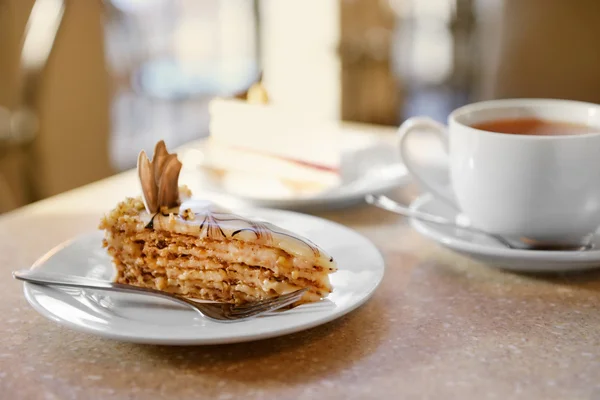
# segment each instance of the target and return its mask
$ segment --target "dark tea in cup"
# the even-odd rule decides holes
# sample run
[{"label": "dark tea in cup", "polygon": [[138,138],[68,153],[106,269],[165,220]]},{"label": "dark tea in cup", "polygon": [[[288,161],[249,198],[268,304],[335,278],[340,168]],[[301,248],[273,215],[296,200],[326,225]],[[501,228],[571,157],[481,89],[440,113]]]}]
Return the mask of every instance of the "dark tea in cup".
[{"label": "dark tea in cup", "polygon": [[523,135],[549,136],[568,135],[577,135],[591,133],[599,133],[600,129],[588,125],[582,124],[533,118],[518,118],[514,119],[499,119],[482,122],[471,125],[473,128],[490,132]]}]

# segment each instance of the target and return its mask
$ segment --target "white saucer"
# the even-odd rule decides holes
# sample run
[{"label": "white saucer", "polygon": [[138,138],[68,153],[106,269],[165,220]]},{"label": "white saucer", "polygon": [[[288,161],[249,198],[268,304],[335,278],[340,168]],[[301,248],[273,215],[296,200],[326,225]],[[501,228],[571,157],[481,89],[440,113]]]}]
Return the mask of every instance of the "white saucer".
[{"label": "white saucer", "polygon": [[[418,232],[446,247],[457,252],[490,265],[510,270],[528,272],[560,272],[591,269],[600,267],[600,235],[596,235],[593,240],[594,248],[586,251],[555,251],[521,250],[509,249],[489,238],[458,229],[423,222],[412,219],[411,224]],[[411,204],[410,209],[441,216],[453,220],[457,217],[457,212],[443,202],[436,199],[431,194],[423,194]]]},{"label": "white saucer", "polygon": [[356,160],[351,160],[349,155],[345,164],[348,168],[340,172],[343,178],[340,185],[313,193],[299,193],[292,190],[279,179],[266,176],[259,177],[240,171],[231,171],[217,174],[200,166],[199,160],[203,159],[204,153],[208,148],[208,141],[201,141],[178,152],[184,166],[181,173],[182,179],[196,193],[200,193],[214,201],[230,208],[250,207],[258,207],[297,210],[307,210],[317,208],[342,208],[364,202],[364,195],[384,193],[409,182],[408,172],[400,160],[393,138],[378,140],[356,134],[347,134],[341,146],[355,148],[362,143],[365,147]]},{"label": "white saucer", "polygon": [[[381,281],[384,273],[383,258],[372,243],[354,231],[338,224],[315,217],[286,211],[270,210],[254,210],[253,215],[303,235],[319,245],[337,260],[339,270],[330,276],[334,290],[328,298],[318,303],[306,304],[287,311],[233,324],[223,324],[207,320],[194,311],[170,302],[129,294],[103,292],[99,291],[46,287],[24,283],[24,291],[28,302],[40,313],[51,320],[70,328],[108,338],[137,343],[180,345],[198,345],[242,342],[273,337],[304,330],[333,320],[353,310],[365,302],[373,293]],[[34,267],[45,271],[63,273],[104,280],[113,280],[114,269],[106,252],[100,245],[104,234],[99,231],[77,237],[51,251],[36,262]]]}]

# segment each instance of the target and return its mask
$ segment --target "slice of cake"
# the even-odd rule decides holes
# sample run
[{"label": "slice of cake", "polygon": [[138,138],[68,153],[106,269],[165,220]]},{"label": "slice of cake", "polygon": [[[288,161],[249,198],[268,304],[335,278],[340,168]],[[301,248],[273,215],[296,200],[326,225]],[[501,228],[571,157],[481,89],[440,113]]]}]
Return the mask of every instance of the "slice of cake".
[{"label": "slice of cake", "polygon": [[312,197],[344,187],[353,182],[365,178],[365,172],[373,171],[377,173],[383,169],[400,162],[393,133],[391,141],[382,135],[372,135],[373,128],[330,119],[325,119],[304,112],[302,108],[291,108],[270,100],[266,89],[262,83],[256,83],[249,89],[245,98],[216,98],[210,101],[210,135],[191,162],[204,170],[221,183],[221,190],[244,197],[265,198],[291,198]]},{"label": "slice of cake", "polygon": [[175,154],[169,154],[162,140],[157,144],[152,162],[143,151],[138,159],[138,171],[143,191],[143,197],[126,199],[102,219],[100,228],[105,230],[104,245],[112,257],[117,270],[116,282],[162,290],[198,299],[237,303],[262,299],[304,288],[309,288],[300,302],[319,301],[332,291],[328,275],[336,270],[334,259],[307,239],[269,223],[238,216],[209,202],[192,199],[190,191],[184,187],[178,187],[178,178],[181,166]]},{"label": "slice of cake", "polygon": [[229,174],[262,177],[279,181],[294,193],[312,195],[339,186],[341,182],[340,169],[341,154],[340,150],[341,134],[340,121],[323,120],[314,115],[307,114],[298,109],[293,109],[270,102],[265,88],[258,82],[250,88],[245,99],[233,98],[215,98],[209,103],[210,121],[210,135],[202,149],[203,155],[198,161],[199,166],[211,170],[216,170]]},{"label": "slice of cake", "polygon": [[286,160],[323,170],[338,171],[340,164],[340,143],[342,132],[341,122],[337,120],[322,119],[315,115],[305,113],[300,109],[292,109],[269,102],[266,98],[253,99],[256,95],[252,96],[253,90],[267,90],[259,86],[254,86],[249,93],[248,100],[229,98],[215,98],[210,101],[209,106],[210,121],[209,126],[209,141]]}]

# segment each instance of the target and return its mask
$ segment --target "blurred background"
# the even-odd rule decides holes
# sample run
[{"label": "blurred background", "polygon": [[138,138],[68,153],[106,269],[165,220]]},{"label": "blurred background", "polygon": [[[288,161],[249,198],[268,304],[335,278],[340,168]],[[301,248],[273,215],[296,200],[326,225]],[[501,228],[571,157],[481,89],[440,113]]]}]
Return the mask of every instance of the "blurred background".
[{"label": "blurred background", "polygon": [[0,213],[134,167],[138,151],[164,138],[170,148],[208,135],[208,102],[215,96],[240,96],[258,80],[268,83],[270,97],[286,107],[306,110],[323,118],[395,126],[409,116],[425,114],[443,122],[451,109],[476,100],[513,97],[547,97],[573,99],[600,103],[600,1],[594,0],[108,0],[0,0]]}]

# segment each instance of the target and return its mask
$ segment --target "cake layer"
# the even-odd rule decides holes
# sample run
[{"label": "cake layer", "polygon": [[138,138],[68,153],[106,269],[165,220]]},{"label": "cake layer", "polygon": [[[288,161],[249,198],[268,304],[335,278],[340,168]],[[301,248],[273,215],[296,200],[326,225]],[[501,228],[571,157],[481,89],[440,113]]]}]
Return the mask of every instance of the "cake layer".
[{"label": "cake layer", "polygon": [[303,288],[310,289],[300,302],[315,301],[327,295],[331,290],[327,273],[322,271],[301,270],[285,265],[271,269],[238,262],[227,262],[209,255],[204,249],[193,246],[196,239],[190,236],[150,230],[133,234],[112,230],[107,231],[106,244],[109,253],[118,262],[117,282],[153,288],[200,299],[233,302],[241,302],[288,293]]},{"label": "cake layer", "polygon": [[134,240],[149,240],[153,233],[156,240],[178,233],[187,239],[179,245],[188,248],[196,247],[203,249],[211,256],[227,262],[243,262],[249,265],[272,267],[280,265],[301,269],[309,269],[331,273],[336,270],[334,259],[320,248],[308,240],[289,231],[266,222],[253,220],[238,216],[205,201],[187,199],[176,209],[166,209],[153,215],[147,213],[141,200],[129,198],[110,213],[104,217],[100,226],[103,229],[121,231]]},{"label": "cake layer", "polygon": [[211,283],[177,282],[170,284],[166,278],[157,273],[157,276],[143,271],[141,267],[134,267],[125,265],[119,260],[115,260],[115,264],[117,268],[117,273],[116,282],[140,287],[155,289],[185,296],[191,298],[205,300],[227,302],[235,302],[236,297],[240,301],[252,301],[262,297],[258,290],[254,291],[256,296],[252,296],[242,291],[235,293],[229,288],[224,290]]},{"label": "cake layer", "polygon": [[[221,281],[233,282],[238,281],[253,282],[256,286],[273,287],[278,293],[295,290],[299,287],[308,287],[312,290],[322,295],[331,291],[331,287],[326,273],[315,273],[311,271],[280,267],[272,269],[241,263],[227,263],[215,258],[206,257],[203,253],[201,259],[192,254],[198,249],[189,249],[184,252],[180,251],[178,247],[170,245],[160,249],[151,242],[140,240],[130,241],[129,238],[118,232],[112,232],[110,241],[109,252],[123,260],[126,264],[147,268],[150,273],[154,271],[166,272],[168,279],[190,280]],[[287,282],[295,287],[287,287],[281,282]]]},{"label": "cake layer", "polygon": [[158,254],[166,254],[191,255],[199,259],[213,258],[228,263],[242,263],[254,266],[259,266],[277,271],[282,271],[296,269],[299,273],[305,270],[314,273],[325,271],[329,272],[328,268],[319,265],[315,265],[308,259],[291,255],[280,249],[256,244],[246,243],[234,240],[224,240],[220,241],[198,238],[193,236],[153,230],[146,230],[139,232],[122,234],[120,239],[124,241],[123,246],[131,246],[136,242],[147,242],[152,244]]},{"label": "cake layer", "polygon": [[236,174],[245,178],[257,177],[276,180],[294,192],[300,194],[309,194],[316,193],[339,186],[341,179],[339,171],[306,163],[302,161],[254,151],[249,151],[245,149],[224,144],[214,140],[209,140],[202,149],[202,157],[196,161],[200,167],[217,172],[221,172],[224,179]]},{"label": "cake layer", "polygon": [[[248,266],[243,273],[235,273],[228,270],[224,277],[214,271],[192,271],[196,274],[185,274],[190,271],[183,271],[176,268],[153,268],[149,265],[135,266],[133,259],[129,260],[125,257],[119,257],[117,263],[117,275],[116,282],[155,289],[183,295],[187,297],[199,299],[229,302],[241,302],[267,298],[294,291],[307,286],[294,284],[283,280],[279,281],[272,279],[259,280],[253,275],[257,275]],[[325,294],[314,287],[309,287],[309,290],[298,303],[318,301]]]}]

